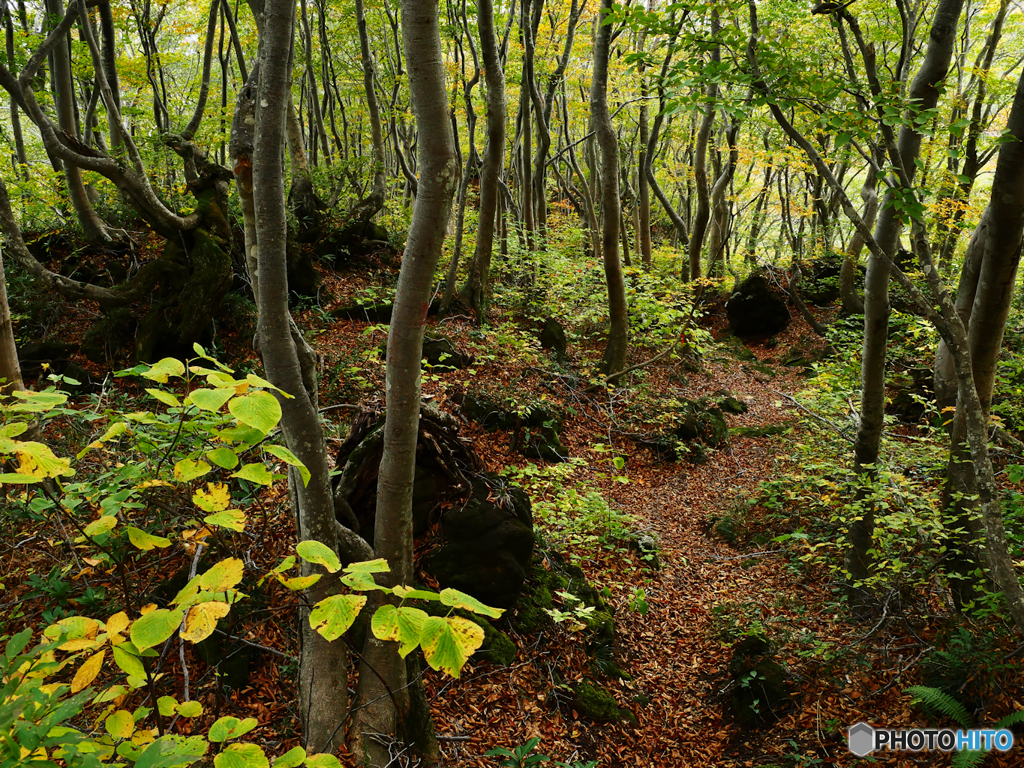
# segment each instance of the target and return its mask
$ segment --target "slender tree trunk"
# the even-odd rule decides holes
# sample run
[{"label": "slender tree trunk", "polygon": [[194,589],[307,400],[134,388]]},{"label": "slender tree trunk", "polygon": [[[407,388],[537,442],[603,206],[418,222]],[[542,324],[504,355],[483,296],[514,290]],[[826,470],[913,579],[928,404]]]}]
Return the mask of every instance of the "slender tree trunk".
[{"label": "slender tree trunk", "polygon": [[[697,135],[694,156],[693,167],[697,198],[697,207],[690,230],[689,251],[689,280],[696,280],[702,276],[701,257],[710,216],[710,197],[707,168],[708,144],[714,122],[719,86],[714,82],[708,85],[705,112]],[[711,34],[714,38],[719,32],[719,18],[717,10],[712,10]],[[716,64],[720,62],[720,47],[716,46],[711,55],[712,62]]]},{"label": "slender tree trunk", "polygon": [[[311,472],[308,484],[294,483],[298,541],[315,540],[337,550],[336,523],[323,433],[314,395],[302,374],[303,366],[295,340],[288,305],[286,260],[287,244],[287,216],[283,154],[285,146],[287,117],[291,101],[289,89],[296,0],[265,0],[258,95],[249,95],[255,109],[256,130],[251,162],[259,284],[258,298],[260,347],[268,380],[294,397],[281,399],[282,414],[281,427],[288,447]],[[299,618],[301,646],[299,680],[300,713],[305,729],[305,746],[310,753],[330,751],[342,741],[338,727],[347,715],[347,654],[343,640],[328,642],[309,626],[307,607],[331,593],[331,588],[317,585],[308,590]],[[302,572],[316,572],[315,567],[305,564]]]},{"label": "slender tree trunk", "polygon": [[[854,231],[843,258],[840,274],[840,294],[844,311],[850,314],[860,314],[864,312],[864,302],[858,294],[856,287],[856,273],[860,255],[864,245],[864,239],[860,232]],[[878,174],[875,166],[870,166],[859,196],[864,202],[863,220],[868,227],[874,226],[878,208],[877,180]]]},{"label": "slender tree trunk", "polygon": [[[16,99],[11,95],[9,108],[10,112],[13,136],[15,144],[15,161],[21,168],[19,175],[28,180],[27,161],[19,111]],[[11,13],[9,9],[4,15],[7,62],[12,75],[18,74],[15,65],[14,28]]]},{"label": "slender tree trunk", "polygon": [[[2,253],[0,255],[0,397],[4,398],[13,392],[24,388],[14,336],[11,316],[8,302]],[[9,208],[8,194],[2,179],[0,177],[0,193]]]},{"label": "slender tree trunk", "polygon": [[374,68],[366,22],[363,0],[355,0],[357,26],[359,34],[364,87],[371,133],[372,148],[374,165],[371,191],[352,211],[351,218],[354,224],[364,226],[384,205],[386,183],[384,149],[380,112],[374,84]]},{"label": "slender tree trunk", "polygon": [[504,157],[506,104],[504,73],[500,63],[494,24],[493,0],[477,0],[477,17],[485,81],[486,126],[487,140],[484,152],[480,181],[480,200],[476,247],[466,284],[462,292],[475,315],[478,324],[482,324],[486,316],[489,275],[495,230],[495,222],[499,199],[498,183]]},{"label": "slender tree trunk", "polygon": [[[601,161],[601,197],[603,213],[602,256],[608,293],[610,330],[601,366],[603,372],[607,374],[617,373],[626,367],[628,348],[628,316],[622,267],[618,251],[618,235],[620,212],[618,144],[607,101],[608,76],[612,30],[612,23],[599,23],[593,50],[594,62],[590,94],[591,110],[591,123],[600,147]],[[601,6],[602,16],[612,10],[614,0],[602,0]]]},{"label": "slender tree trunk", "polygon": [[[379,470],[374,544],[377,556],[386,558],[392,567],[384,582],[387,586],[412,582],[412,522],[411,507],[420,404],[422,339],[434,272],[442,248],[459,171],[449,117],[436,0],[403,0],[401,22],[412,109],[417,121],[420,182],[399,278],[388,340],[386,379],[387,409],[384,430],[384,451]],[[396,652],[397,644],[369,638],[364,649],[358,688],[360,708],[354,716],[354,746],[357,756],[373,765],[386,766],[390,759],[387,749],[370,736],[374,733],[394,733],[397,725],[408,720],[407,668]],[[404,739],[415,738],[420,734],[405,734]]]}]

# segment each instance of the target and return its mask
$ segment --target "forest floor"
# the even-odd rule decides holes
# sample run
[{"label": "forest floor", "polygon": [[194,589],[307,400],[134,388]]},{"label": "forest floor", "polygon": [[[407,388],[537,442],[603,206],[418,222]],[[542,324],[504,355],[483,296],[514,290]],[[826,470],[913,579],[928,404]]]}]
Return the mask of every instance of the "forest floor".
[{"label": "forest floor", "polygon": [[[860,765],[846,748],[845,728],[858,721],[901,727],[928,723],[902,691],[919,681],[915,665],[956,622],[940,599],[925,609],[903,614],[897,601],[863,620],[852,620],[828,571],[804,564],[798,542],[772,540],[798,528],[792,520],[783,524],[758,501],[762,484],[783,482],[798,471],[793,445],[812,437],[795,402],[808,380],[782,362],[787,351],[815,337],[799,317],[771,343],[753,343],[737,356],[737,341],[727,339],[720,305],[704,321],[713,338],[699,370],[681,374],[678,362],[650,367],[640,379],[643,391],[693,398],[730,393],[747,404],[748,413],[728,416],[729,427],[777,427],[775,435],[733,436],[724,447],[707,451],[705,463],[666,462],[620,436],[625,411],[643,408],[628,386],[594,395],[571,388],[526,334],[480,336],[466,317],[450,317],[430,327],[481,358],[472,378],[461,372],[425,375],[424,395],[445,410],[454,392],[487,384],[551,397],[574,412],[561,436],[571,455],[585,459],[566,482],[600,490],[614,508],[630,516],[632,527],[656,537],[660,567],[654,568],[612,541],[591,540],[575,552],[557,525],[545,531],[546,546],[563,546],[616,610],[615,660],[627,677],[600,680],[636,721],[594,722],[559,694],[563,684],[593,676],[585,635],[557,625],[537,636],[521,636],[504,627],[518,647],[510,666],[470,660],[459,681],[429,672],[425,680],[446,765],[495,767],[497,760],[483,754],[494,746],[513,747],[539,737],[536,751],[564,761],[596,760],[598,766],[731,766],[752,768]],[[193,653],[192,696],[206,703],[210,718],[226,713],[257,717],[267,752],[278,755],[299,741],[294,686],[294,625],[283,597],[273,596],[259,624],[245,628],[250,641],[277,650],[254,661],[247,685],[227,690]],[[343,438],[350,405],[381,400],[382,364],[360,367],[384,337],[385,328],[354,320],[332,320],[327,311],[373,291],[387,268],[359,277],[325,274],[320,306],[297,313],[323,357],[323,400],[335,425],[333,445]],[[25,522],[21,530],[6,531],[0,563],[0,602],[11,627],[37,623],[47,602],[32,596],[25,576],[59,566],[72,582],[96,580],[100,575],[73,573],[61,540]],[[748,635],[768,633],[775,657],[786,669],[791,700],[758,728],[742,728],[732,711],[736,688],[728,669],[734,644]],[[292,550],[294,533],[283,487],[274,487],[260,503],[246,546],[256,568],[272,565]],[[462,428],[488,469],[494,472],[536,464],[512,451],[507,434],[485,432],[469,422]],[[1024,710],[1017,650],[1009,639],[992,652],[1002,654],[1006,684],[982,703],[991,711]],[[141,595],[187,563],[187,555],[170,551],[143,577],[151,579]],[[950,757],[928,752],[879,755],[884,765],[946,765]],[[86,320],[67,308],[49,331],[53,337],[75,342]],[[582,369],[598,356],[597,344],[575,345],[560,369]],[[236,332],[232,365],[254,359],[242,329]],[[1020,765],[1019,747],[1006,756],[991,755],[985,765]],[[627,460],[621,472],[609,471],[610,449]],[[723,536],[722,521],[743,528],[739,536]],[[631,359],[644,360],[652,350],[634,349]],[[178,668],[167,669],[179,689]]]}]

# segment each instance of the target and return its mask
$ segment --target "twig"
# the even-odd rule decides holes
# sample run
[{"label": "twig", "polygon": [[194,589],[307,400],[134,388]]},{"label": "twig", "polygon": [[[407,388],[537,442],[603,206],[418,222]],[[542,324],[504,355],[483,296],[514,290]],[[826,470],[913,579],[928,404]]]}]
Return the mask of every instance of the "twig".
[{"label": "twig", "polygon": [[794,404],[800,410],[831,428],[842,438],[854,444],[854,439],[847,435],[844,430],[833,421],[812,411],[791,396],[776,390],[770,390],[775,394],[785,398]]}]

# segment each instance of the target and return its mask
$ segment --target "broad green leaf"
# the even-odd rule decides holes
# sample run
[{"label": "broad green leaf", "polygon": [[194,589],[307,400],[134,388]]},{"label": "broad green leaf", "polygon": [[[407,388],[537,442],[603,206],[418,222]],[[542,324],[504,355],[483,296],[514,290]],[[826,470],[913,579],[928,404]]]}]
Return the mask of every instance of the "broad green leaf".
[{"label": "broad green leaf", "polygon": [[96,440],[90,443],[82,450],[77,454],[77,458],[80,459],[91,449],[101,447],[107,442],[114,439],[127,431],[128,427],[128,423],[122,421],[110,425],[104,434]]},{"label": "broad green leaf", "polygon": [[230,505],[231,498],[228,486],[224,483],[207,483],[207,488],[195,491],[193,495],[193,502],[202,510],[208,512],[216,512],[224,510]]},{"label": "broad green leaf", "polygon": [[379,558],[374,560],[356,562],[345,566],[344,570],[349,573],[361,572],[368,573],[385,573],[390,572],[390,567],[386,559]]},{"label": "broad green leaf", "polygon": [[176,462],[174,469],[174,477],[179,482],[188,482],[204,475],[211,471],[212,467],[205,461],[186,458]]},{"label": "broad green leaf", "polygon": [[484,638],[484,632],[478,625],[464,618],[454,617],[428,617],[423,624],[420,643],[425,659],[432,669],[443,671],[458,679],[461,670],[470,655],[480,647]]},{"label": "broad green leaf", "polygon": [[399,654],[403,658],[416,648],[419,643],[424,622],[428,616],[424,611],[410,607],[397,607],[386,603],[376,611],[371,621],[371,628],[374,634],[378,639],[399,642]]},{"label": "broad green leaf", "polygon": [[172,696],[162,696],[157,699],[157,706],[161,715],[165,717],[169,717],[175,714],[177,706],[177,700]]},{"label": "broad green leaf", "polygon": [[125,710],[117,710],[105,719],[104,726],[107,732],[116,739],[127,739],[131,737],[134,731],[134,719],[131,713]]},{"label": "broad green leaf", "polygon": [[230,607],[227,603],[215,601],[208,601],[196,605],[190,608],[186,616],[181,634],[182,639],[194,643],[198,643],[212,635],[217,625],[217,620],[227,615],[230,611]]},{"label": "broad green leaf", "polygon": [[295,747],[274,760],[273,764],[273,768],[294,768],[306,760],[306,751],[301,747]]},{"label": "broad green leaf", "polygon": [[173,407],[180,407],[181,403],[172,393],[162,390],[154,388],[147,388],[145,391],[151,396],[163,404]]},{"label": "broad green leaf", "polygon": [[[245,380],[252,386],[278,391],[283,393],[284,392],[267,380],[253,373],[248,373]],[[291,396],[285,395],[285,396],[289,397]]]},{"label": "broad green leaf", "polygon": [[228,410],[239,421],[267,433],[276,427],[282,415],[281,407],[276,397],[266,391],[258,391],[248,395],[234,398],[229,402]]},{"label": "broad green leaf", "polygon": [[456,608],[466,610],[495,619],[500,618],[505,610],[488,606],[472,596],[458,590],[452,588],[448,588],[440,591],[440,600],[442,604]]},{"label": "broad green leaf", "polygon": [[213,389],[201,388],[191,392],[187,399],[192,402],[195,406],[201,410],[212,412],[217,412],[229,400],[234,396],[234,391],[227,388],[219,388]]},{"label": "broad green leaf", "polygon": [[208,524],[240,532],[244,530],[247,519],[245,513],[239,510],[226,510],[209,515],[203,518],[204,522]]},{"label": "broad green leaf", "polygon": [[0,427],[0,436],[7,438],[13,438],[18,436],[27,431],[28,425],[23,422],[12,422]]},{"label": "broad green leaf", "polygon": [[206,739],[201,736],[183,737],[175,735],[166,735],[157,739],[146,747],[135,763],[134,768],[176,768],[194,763],[207,753],[208,745]]},{"label": "broad green leaf", "polygon": [[130,653],[121,645],[113,647],[113,657],[116,665],[130,677],[145,678],[145,671],[140,659],[136,656]]},{"label": "broad green leaf", "polygon": [[352,573],[346,573],[341,577],[340,581],[347,586],[356,591],[366,591],[375,590],[388,592],[392,590],[377,584],[372,573],[360,571]]},{"label": "broad green leaf", "polygon": [[232,744],[215,756],[214,761],[215,768],[269,768],[269,761],[262,749],[254,744]]},{"label": "broad green leaf", "polygon": [[307,768],[341,768],[340,760],[335,755],[325,753],[308,756],[305,762]]},{"label": "broad green leaf", "polygon": [[109,532],[117,525],[118,521],[116,516],[105,515],[93,521],[83,529],[86,536],[93,537],[99,536]]},{"label": "broad green leaf", "polygon": [[176,609],[158,609],[152,611],[134,622],[130,631],[130,637],[135,646],[141,650],[155,646],[164,642],[177,630],[183,620],[183,611]]},{"label": "broad green leaf", "polygon": [[297,468],[302,478],[304,487],[308,484],[311,474],[304,464],[299,460],[294,455],[290,450],[283,446],[270,444],[263,446],[264,451],[280,459],[286,463]]},{"label": "broad green leaf", "polygon": [[211,726],[208,737],[211,742],[221,742],[240,737],[250,731],[258,725],[258,721],[254,718],[248,718],[241,720],[232,716],[225,716],[220,718]]},{"label": "broad green leaf", "polygon": [[57,392],[38,392],[30,390],[18,390],[10,393],[21,402],[8,406],[10,410],[18,412],[27,412],[40,413],[66,403],[68,398],[66,394]]},{"label": "broad green leaf", "polygon": [[171,544],[170,540],[164,537],[152,535],[132,526],[126,526],[129,539],[132,545],[143,551],[148,551],[154,548],[166,548]]},{"label": "broad green leaf", "polygon": [[106,652],[104,649],[90,656],[78,669],[72,681],[71,688],[71,693],[78,693],[90,685],[97,676],[102,667]]},{"label": "broad green leaf", "polygon": [[182,376],[186,370],[184,365],[181,361],[171,358],[163,358],[146,371],[141,373],[143,377],[159,383],[166,383],[169,376]]},{"label": "broad green leaf", "polygon": [[256,463],[250,463],[244,465],[241,469],[231,475],[231,477],[235,477],[262,485],[269,486],[273,484],[273,476],[264,464]]},{"label": "broad green leaf", "polygon": [[308,562],[324,567],[329,573],[337,573],[341,568],[341,563],[336,553],[329,547],[321,542],[314,540],[304,540],[297,545],[296,550],[297,554]]},{"label": "broad green leaf", "polygon": [[265,433],[251,427],[241,424],[223,429],[217,433],[217,437],[221,440],[226,442],[239,443],[244,447],[250,447],[261,441],[265,437]]},{"label": "broad green leaf", "polygon": [[204,710],[202,704],[197,701],[193,700],[191,701],[183,702],[178,705],[178,712],[182,717],[193,718],[201,716]]},{"label": "broad green leaf", "polygon": [[170,602],[176,605],[186,603],[196,596],[200,590],[200,583],[202,579],[202,575],[197,575],[191,579],[186,584],[176,595]]},{"label": "broad green leaf", "polygon": [[102,690],[92,701],[93,704],[105,703],[113,700],[122,695],[126,694],[128,690],[124,685],[113,685]]},{"label": "broad green leaf", "polygon": [[237,454],[229,448],[225,447],[221,447],[208,452],[205,457],[214,464],[225,469],[233,469],[240,463]]},{"label": "broad green leaf", "polygon": [[33,475],[17,473],[2,473],[0,476],[0,484],[32,484],[42,482],[44,478]]},{"label": "broad green leaf", "polygon": [[229,558],[217,563],[202,575],[199,581],[199,586],[204,590],[215,592],[220,592],[235,586],[241,581],[244,570],[244,563],[239,558]]},{"label": "broad green leaf", "polygon": [[309,620],[311,627],[329,641],[334,641],[346,632],[351,626],[368,599],[361,595],[333,595],[317,603],[310,613]]}]

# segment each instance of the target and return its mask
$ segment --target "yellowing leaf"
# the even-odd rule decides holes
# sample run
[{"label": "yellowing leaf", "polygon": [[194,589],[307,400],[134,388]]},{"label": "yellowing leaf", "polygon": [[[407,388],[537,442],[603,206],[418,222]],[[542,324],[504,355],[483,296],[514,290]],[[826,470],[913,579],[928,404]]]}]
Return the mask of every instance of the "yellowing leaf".
[{"label": "yellowing leaf", "polygon": [[214,757],[214,768],[269,768],[269,761],[262,749],[256,744],[232,744]]},{"label": "yellowing leaf", "polygon": [[201,716],[204,710],[201,703],[193,700],[194,701],[183,702],[178,705],[178,712],[182,717],[193,718]]},{"label": "yellowing leaf", "polygon": [[217,624],[217,620],[227,615],[230,611],[230,607],[227,603],[210,601],[197,604],[188,611],[185,618],[184,627],[181,632],[182,639],[194,643],[200,642],[213,634]]},{"label": "yellowing leaf", "polygon": [[371,620],[371,628],[374,634],[378,639],[400,643],[399,654],[403,658],[416,648],[419,643],[424,622],[428,616],[424,611],[409,607],[397,607],[386,603],[378,609]]},{"label": "yellowing leaf", "polygon": [[320,580],[322,574],[314,574],[306,576],[301,576],[289,578],[282,578],[279,574],[275,574],[282,585],[288,589],[294,591],[299,591],[308,588]]},{"label": "yellowing leaf", "polygon": [[336,640],[349,629],[362,609],[366,602],[367,598],[361,595],[349,595],[334,595],[319,601],[310,613],[309,620],[311,627],[329,641]]},{"label": "yellowing leaf", "polygon": [[201,589],[214,592],[220,592],[235,586],[242,580],[244,565],[240,559],[234,558],[229,558],[217,563],[202,575],[199,581],[199,585]]},{"label": "yellowing leaf", "polygon": [[99,652],[89,657],[78,669],[71,683],[71,693],[78,693],[90,685],[97,676],[102,667],[106,651],[101,649]]},{"label": "yellowing leaf", "polygon": [[110,635],[122,633],[128,626],[130,622],[126,613],[122,611],[111,616],[106,623],[106,630]]},{"label": "yellowing leaf", "polygon": [[273,768],[294,768],[306,760],[306,751],[301,747],[295,747],[274,760],[273,764]]},{"label": "yellowing leaf", "polygon": [[244,465],[241,469],[230,476],[253,482],[261,485],[270,486],[273,482],[273,477],[271,473],[264,464],[257,463],[249,463]]},{"label": "yellowing leaf", "polygon": [[442,604],[455,608],[467,610],[496,619],[500,618],[504,611],[503,609],[494,608],[486,605],[474,597],[458,590],[452,588],[448,588],[440,591],[440,600]]},{"label": "yellowing leaf", "polygon": [[134,719],[131,713],[126,710],[117,710],[106,719],[104,725],[108,733],[115,738],[120,739],[125,739],[130,738],[134,730]]},{"label": "yellowing leaf", "polygon": [[177,481],[182,482],[188,482],[211,471],[212,467],[205,461],[186,458],[176,462],[174,469],[174,476]]},{"label": "yellowing leaf", "polygon": [[304,464],[286,447],[278,445],[263,445],[264,451],[280,459],[286,463],[297,468],[302,478],[304,486],[308,485],[311,474]]},{"label": "yellowing leaf", "polygon": [[247,519],[245,513],[239,510],[227,510],[209,515],[203,518],[206,524],[221,527],[240,532],[244,530]]},{"label": "yellowing leaf", "polygon": [[181,361],[171,358],[163,358],[158,362],[151,366],[149,370],[140,374],[146,378],[161,383],[167,382],[169,376],[182,376],[185,372],[185,367]]},{"label": "yellowing leaf", "polygon": [[237,454],[231,449],[227,447],[220,447],[208,452],[206,456],[213,464],[224,469],[233,469],[240,463]]},{"label": "yellowing leaf", "polygon": [[130,526],[126,526],[129,539],[132,545],[143,551],[149,551],[155,548],[165,548],[170,546],[170,540],[164,537],[152,535],[140,529]]},{"label": "yellowing leaf", "polygon": [[232,399],[228,405],[228,410],[238,421],[267,433],[276,427],[282,415],[281,407],[276,397],[266,391],[257,391],[250,394]]},{"label": "yellowing leaf", "polygon": [[254,718],[248,718],[241,720],[232,716],[225,716],[220,718],[211,726],[208,737],[210,742],[222,742],[231,739],[237,738],[249,732],[258,725],[258,721]]},{"label": "yellowing leaf", "polygon": [[458,679],[461,670],[470,655],[480,647],[484,638],[484,631],[473,622],[457,616],[451,617],[428,617],[423,624],[420,643],[425,659],[432,669],[443,671]]},{"label": "yellowing leaf", "polygon": [[200,409],[211,412],[217,412],[234,394],[233,390],[224,388],[208,389],[196,389],[186,398]]},{"label": "yellowing leaf", "polygon": [[341,768],[341,761],[335,756],[326,752],[308,756],[305,762],[307,768]]},{"label": "yellowing leaf", "polygon": [[305,560],[313,564],[322,566],[331,573],[335,573],[341,569],[341,564],[336,552],[321,542],[311,539],[300,542],[296,548],[297,554]]},{"label": "yellowing leaf", "polygon": [[18,474],[32,475],[38,477],[55,477],[63,475],[74,475],[74,471],[70,466],[70,459],[57,457],[47,445],[37,442],[29,441],[16,443],[17,453],[19,461]]},{"label": "yellowing leaf", "polygon": [[85,536],[94,537],[107,533],[115,527],[118,522],[115,516],[105,515],[92,522],[84,528]]},{"label": "yellowing leaf", "polygon": [[207,490],[198,489],[193,495],[193,501],[202,510],[208,512],[216,512],[224,510],[230,505],[230,491],[226,483],[207,483]]},{"label": "yellowing leaf", "polygon": [[151,396],[163,404],[173,407],[180,407],[181,403],[172,393],[163,390],[152,388],[147,388],[145,391]]},{"label": "yellowing leaf", "polygon": [[177,707],[177,700],[172,696],[162,696],[157,699],[158,710],[162,716],[167,717],[174,715]]}]

